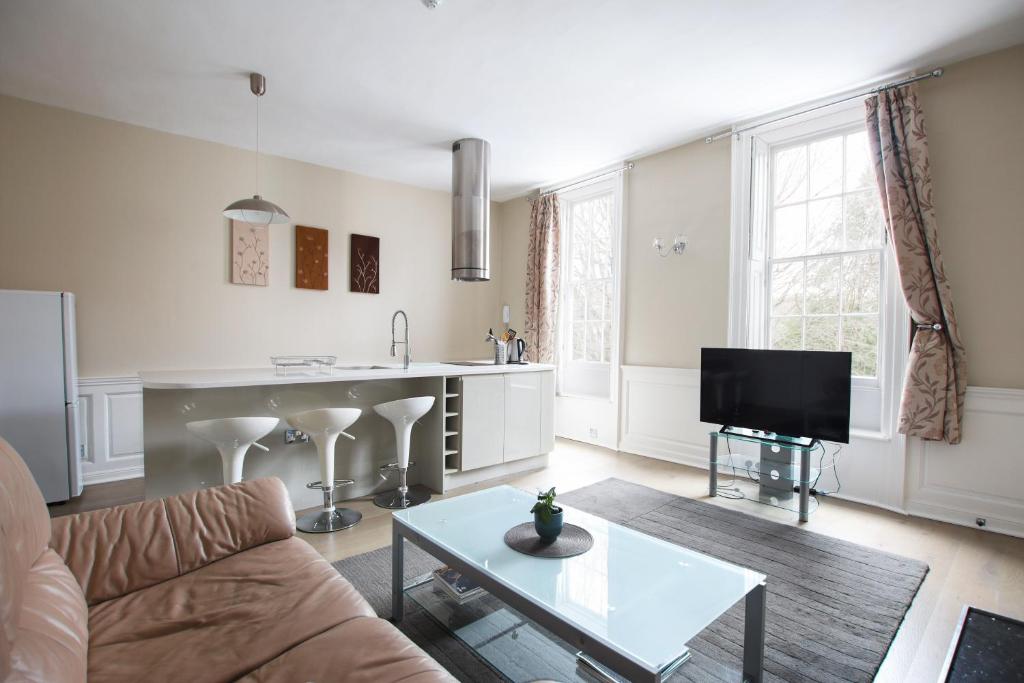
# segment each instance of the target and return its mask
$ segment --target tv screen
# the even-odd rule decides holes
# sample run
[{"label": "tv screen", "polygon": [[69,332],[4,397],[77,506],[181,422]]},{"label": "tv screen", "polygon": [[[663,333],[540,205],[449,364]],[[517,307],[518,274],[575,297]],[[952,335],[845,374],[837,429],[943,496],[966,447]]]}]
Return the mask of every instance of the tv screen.
[{"label": "tv screen", "polygon": [[848,443],[851,387],[851,352],[752,350],[746,349],[702,348],[701,355],[700,419],[704,422],[763,431],[793,437],[807,437],[837,442]]}]

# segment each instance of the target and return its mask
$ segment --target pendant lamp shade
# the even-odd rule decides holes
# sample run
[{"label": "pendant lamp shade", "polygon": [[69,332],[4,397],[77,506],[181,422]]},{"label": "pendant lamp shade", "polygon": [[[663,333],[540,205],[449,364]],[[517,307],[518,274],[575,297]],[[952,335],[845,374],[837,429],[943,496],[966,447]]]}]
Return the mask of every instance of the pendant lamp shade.
[{"label": "pendant lamp shade", "polygon": [[[265,226],[276,223],[290,223],[290,216],[279,206],[262,198],[258,193],[251,198],[244,198],[230,204],[223,211],[223,215],[229,219],[244,222],[254,226]],[[250,90],[257,97],[256,138],[256,178],[257,192],[259,185],[260,124],[259,113],[259,98],[266,93],[266,79],[262,74],[252,73],[250,77]]]},{"label": "pendant lamp shade", "polygon": [[230,204],[223,212],[224,216],[233,220],[245,222],[251,225],[266,225],[278,223],[290,223],[290,217],[282,208],[258,195],[255,195],[251,198],[241,199]]}]

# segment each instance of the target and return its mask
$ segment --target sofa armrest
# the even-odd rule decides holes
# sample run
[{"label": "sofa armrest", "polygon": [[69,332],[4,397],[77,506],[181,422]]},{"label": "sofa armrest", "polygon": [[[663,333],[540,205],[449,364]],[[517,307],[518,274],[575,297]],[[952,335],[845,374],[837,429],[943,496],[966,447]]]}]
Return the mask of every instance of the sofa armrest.
[{"label": "sofa armrest", "polygon": [[292,537],[295,529],[295,519],[286,488],[279,478],[265,478],[190,492],[170,497],[53,519],[50,545],[64,559],[81,586],[90,605],[117,597],[175,577],[255,546]]}]

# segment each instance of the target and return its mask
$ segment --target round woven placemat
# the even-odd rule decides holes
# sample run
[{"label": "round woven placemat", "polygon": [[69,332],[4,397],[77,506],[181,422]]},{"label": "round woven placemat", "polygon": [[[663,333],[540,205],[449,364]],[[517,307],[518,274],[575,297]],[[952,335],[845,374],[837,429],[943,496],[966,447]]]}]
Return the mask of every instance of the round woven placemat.
[{"label": "round woven placemat", "polygon": [[504,542],[512,549],[527,555],[546,558],[566,558],[582,554],[590,550],[594,542],[592,535],[584,529],[578,526],[566,523],[560,535],[553,541],[548,542],[540,538],[536,533],[533,522],[527,522],[513,527],[507,531],[504,537]]}]

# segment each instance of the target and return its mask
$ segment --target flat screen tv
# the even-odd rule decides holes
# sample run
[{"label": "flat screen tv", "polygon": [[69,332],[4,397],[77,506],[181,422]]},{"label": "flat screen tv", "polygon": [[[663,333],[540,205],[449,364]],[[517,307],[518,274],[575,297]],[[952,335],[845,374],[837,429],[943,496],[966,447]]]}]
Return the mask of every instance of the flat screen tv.
[{"label": "flat screen tv", "polygon": [[720,348],[702,348],[701,356],[700,418],[703,422],[766,432],[792,437],[803,437],[845,443],[849,441],[851,381],[851,352],[753,350]]}]

